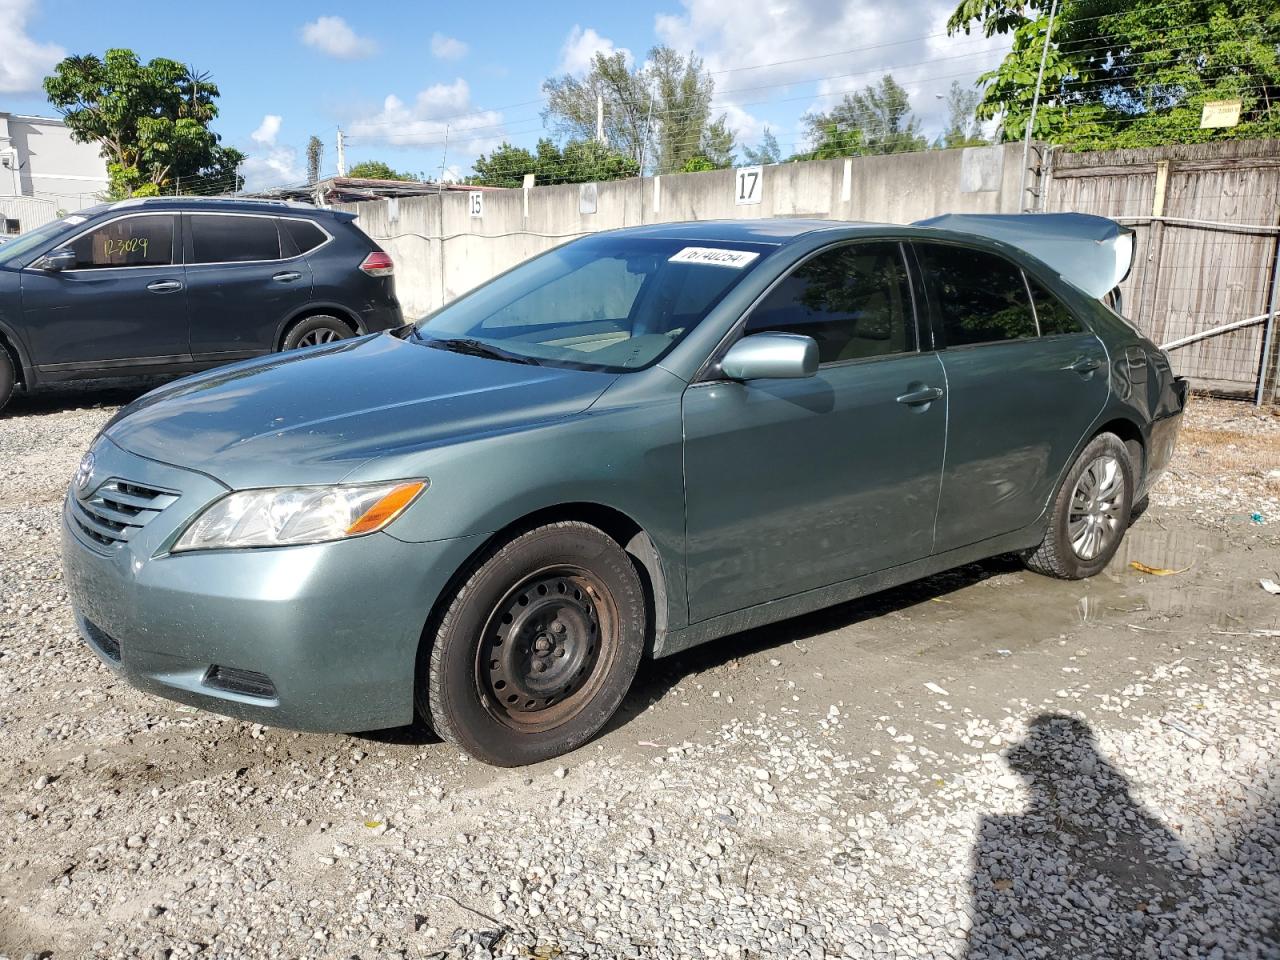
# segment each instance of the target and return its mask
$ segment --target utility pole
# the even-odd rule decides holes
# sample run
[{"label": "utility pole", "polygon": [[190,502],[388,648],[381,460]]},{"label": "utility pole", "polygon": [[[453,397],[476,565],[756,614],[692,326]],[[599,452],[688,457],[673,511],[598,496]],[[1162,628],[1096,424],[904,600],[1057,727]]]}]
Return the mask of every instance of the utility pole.
[{"label": "utility pole", "polygon": [[1026,210],[1028,206],[1026,202],[1026,183],[1028,172],[1029,154],[1033,125],[1040,95],[1057,4],[1057,0],[1052,0],[1037,79],[1033,97],[1033,101],[1025,132],[1022,163],[1020,192],[1019,196],[1020,212]]},{"label": "utility pole", "polygon": [[604,103],[602,95],[598,94],[597,99],[596,140],[601,144],[605,144],[604,121]]},{"label": "utility pole", "polygon": [[344,133],[340,127],[337,131],[336,148],[337,175],[341,177],[346,177],[345,150],[345,140]]}]

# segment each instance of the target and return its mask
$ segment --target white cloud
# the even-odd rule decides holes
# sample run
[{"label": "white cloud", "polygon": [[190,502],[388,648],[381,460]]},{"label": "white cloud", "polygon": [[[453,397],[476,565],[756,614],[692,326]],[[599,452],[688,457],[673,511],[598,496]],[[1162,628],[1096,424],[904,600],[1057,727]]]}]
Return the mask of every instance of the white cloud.
[{"label": "white cloud", "polygon": [[42,80],[65,55],[65,50],[58,45],[36,42],[26,32],[27,22],[31,14],[32,0],[0,0],[0,93],[20,93],[39,90]]},{"label": "white cloud", "polygon": [[561,58],[557,69],[557,73],[584,74],[589,70],[596,53],[601,53],[608,56],[621,51],[626,61],[629,65],[633,58],[629,49],[616,46],[612,40],[599,34],[592,27],[585,28],[575,24],[561,48]]},{"label": "white cloud", "polygon": [[428,147],[443,149],[447,138],[449,155],[472,155],[490,150],[503,141],[503,115],[500,111],[476,109],[472,103],[469,86],[464,79],[459,78],[448,84],[436,84],[419,91],[409,104],[394,94],[387,95],[380,111],[354,120],[347,127],[352,140],[363,144],[374,142],[401,147]]},{"label": "white cloud", "polygon": [[247,151],[248,155],[239,169],[245,180],[245,190],[259,190],[300,183],[306,179],[306,172],[299,158],[299,151],[294,147],[277,143],[277,137],[282,125],[281,115],[267,114],[250,136],[255,145]]},{"label": "white cloud", "polygon": [[266,114],[257,129],[250,135],[253,140],[261,144],[268,145],[273,144],[278,133],[282,122],[282,117],[278,115]]},{"label": "white cloud", "polygon": [[446,60],[458,60],[466,56],[469,51],[469,45],[462,41],[437,32],[432,35],[430,42],[430,48],[432,53],[436,58]]},{"label": "white cloud", "polygon": [[377,45],[372,39],[359,36],[341,16],[322,16],[317,19],[304,25],[301,31],[301,38],[304,43],[329,55],[341,59],[358,59],[370,57],[377,51]]},{"label": "white cloud", "polygon": [[[909,91],[913,108],[931,137],[938,133],[945,121],[944,97],[953,79],[969,86],[979,74],[997,64],[1010,42],[1008,37],[985,38],[979,33],[946,37],[944,25],[955,4],[948,0],[767,0],[745,0],[729,5],[720,0],[680,0],[680,12],[657,14],[654,27],[659,39],[680,51],[694,50],[703,57],[716,82],[715,113],[727,112],[740,140],[750,143],[764,127],[752,114],[767,111],[770,101],[785,100],[777,109],[788,114],[832,108],[844,93],[876,82],[888,71]],[[777,131],[784,153],[800,147],[798,133]],[[807,105],[802,98],[810,91],[815,97]]]}]

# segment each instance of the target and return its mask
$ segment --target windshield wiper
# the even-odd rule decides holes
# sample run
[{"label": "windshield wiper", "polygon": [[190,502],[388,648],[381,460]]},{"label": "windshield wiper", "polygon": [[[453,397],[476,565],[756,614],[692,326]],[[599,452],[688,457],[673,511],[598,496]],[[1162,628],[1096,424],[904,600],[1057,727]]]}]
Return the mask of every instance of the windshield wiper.
[{"label": "windshield wiper", "polygon": [[527,365],[540,365],[539,361],[533,358],[505,351],[482,341],[470,338],[442,338],[429,340],[426,346],[467,355],[482,357]]}]

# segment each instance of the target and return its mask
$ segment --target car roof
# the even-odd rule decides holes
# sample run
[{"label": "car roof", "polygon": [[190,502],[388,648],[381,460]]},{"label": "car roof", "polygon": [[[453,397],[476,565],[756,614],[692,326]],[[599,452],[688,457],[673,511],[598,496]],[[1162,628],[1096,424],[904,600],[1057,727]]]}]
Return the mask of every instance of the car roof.
[{"label": "car roof", "polygon": [[888,225],[848,221],[802,218],[773,218],[744,220],[717,220],[661,223],[609,231],[610,235],[654,239],[668,239],[686,241],[748,242],[781,245],[816,231],[855,228],[883,228]]}]

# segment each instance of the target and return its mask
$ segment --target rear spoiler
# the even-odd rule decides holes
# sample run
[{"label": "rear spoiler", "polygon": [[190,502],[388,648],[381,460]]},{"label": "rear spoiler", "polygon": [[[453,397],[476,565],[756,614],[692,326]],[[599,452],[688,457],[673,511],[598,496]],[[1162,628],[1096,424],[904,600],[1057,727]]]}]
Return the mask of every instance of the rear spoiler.
[{"label": "rear spoiler", "polygon": [[1047,214],[949,214],[914,222],[914,226],[936,228],[975,235],[1003,242],[1029,253],[1060,273],[1062,277],[1096,299],[1104,297],[1127,277],[1132,267],[1134,251],[1134,231],[1107,218],[1077,213],[1053,213]]}]

